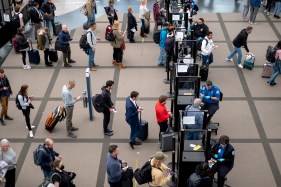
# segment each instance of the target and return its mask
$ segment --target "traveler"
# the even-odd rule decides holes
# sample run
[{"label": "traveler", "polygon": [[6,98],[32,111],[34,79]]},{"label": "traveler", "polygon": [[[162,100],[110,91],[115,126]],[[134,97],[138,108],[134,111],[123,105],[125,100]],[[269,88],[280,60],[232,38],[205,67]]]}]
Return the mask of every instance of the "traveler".
[{"label": "traveler", "polygon": [[77,175],[73,172],[69,172],[64,170],[64,166],[62,160],[60,159],[55,159],[52,165],[53,165],[54,169],[52,176],[51,175],[51,180],[53,184],[57,187],[75,187],[73,180],[76,176]]},{"label": "traveler", "polygon": [[41,22],[43,21],[43,17],[40,11],[39,10],[39,6],[38,2],[34,2],[33,5],[33,7],[31,7],[29,12],[30,18],[32,22],[33,23],[35,28],[34,31],[34,35],[36,41],[37,39],[37,32],[41,27],[42,29],[42,25]]},{"label": "traveler", "polygon": [[50,22],[51,22],[53,30],[53,35],[56,36],[57,36],[58,33],[56,33],[55,18],[55,13],[56,7],[52,1],[53,0],[48,0],[44,3],[43,4],[41,8],[42,12],[44,13],[43,18],[45,22],[46,27],[48,27],[50,31]]},{"label": "traveler", "polygon": [[114,65],[118,65],[120,69],[126,68],[126,66],[122,63],[123,55],[123,51],[121,47],[122,41],[124,38],[124,33],[121,31],[119,31],[119,23],[118,21],[114,21],[114,23],[112,27],[112,31],[116,41],[110,42],[112,47],[113,47],[113,59],[112,64]]},{"label": "traveler", "polygon": [[275,58],[276,60],[273,66],[273,70],[272,74],[270,78],[267,82],[268,83],[272,86],[276,85],[276,84],[275,80],[277,76],[281,73],[281,40],[277,43],[276,48],[277,48],[276,51]]},{"label": "traveler", "polygon": [[90,26],[90,23],[94,23],[96,22],[95,18],[95,14],[97,14],[97,9],[95,0],[87,0],[86,7],[87,13],[86,17],[87,15],[87,25]]},{"label": "traveler", "polygon": [[167,57],[166,46],[165,42],[168,34],[169,34],[170,23],[168,22],[167,22],[163,25],[165,26],[161,29],[160,36],[160,40],[159,44],[160,50],[160,54],[158,58],[158,66],[164,66],[166,65]]},{"label": "traveler", "polygon": [[90,69],[90,71],[96,71],[95,67],[97,67],[100,65],[96,64],[95,63],[94,59],[95,57],[97,39],[98,41],[99,39],[96,35],[96,27],[97,29],[96,23],[92,22],[90,23],[89,24],[89,28],[87,32],[87,43],[89,44],[90,48],[88,49],[88,53],[89,57],[88,66]]},{"label": "traveler", "polygon": [[141,5],[140,3],[139,13],[139,17],[141,21],[141,25],[142,23],[141,27],[140,36],[143,37],[148,37],[144,34],[145,26],[145,14],[149,11],[147,7],[147,0],[142,0],[140,1]]},{"label": "traveler", "polygon": [[135,38],[134,40],[134,35],[137,30],[137,24],[135,16],[133,14],[133,10],[131,6],[129,6],[128,9],[128,16],[127,31],[127,38],[129,39],[130,43],[136,43]]},{"label": "traveler", "polygon": [[38,48],[40,50],[44,50],[44,57],[45,65],[48,67],[53,67],[52,61],[51,63],[49,60],[49,53],[50,53],[49,51],[51,43],[51,39],[52,40],[50,35],[48,27],[44,27],[46,28],[42,28],[38,30],[38,34],[37,38]]},{"label": "traveler", "polygon": [[202,65],[208,64],[210,65],[213,61],[213,50],[218,46],[215,46],[212,37],[213,39],[213,33],[210,31],[209,31],[204,39],[203,39],[201,47],[202,61]]}]

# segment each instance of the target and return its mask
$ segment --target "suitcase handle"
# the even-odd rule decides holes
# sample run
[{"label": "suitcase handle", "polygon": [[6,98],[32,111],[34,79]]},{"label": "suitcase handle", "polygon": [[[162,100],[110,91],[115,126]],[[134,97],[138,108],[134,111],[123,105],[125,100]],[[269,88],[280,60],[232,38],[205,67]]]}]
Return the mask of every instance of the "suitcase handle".
[{"label": "suitcase handle", "polygon": [[28,39],[29,43],[28,41],[29,45],[29,50],[33,50],[32,41],[31,39]]}]

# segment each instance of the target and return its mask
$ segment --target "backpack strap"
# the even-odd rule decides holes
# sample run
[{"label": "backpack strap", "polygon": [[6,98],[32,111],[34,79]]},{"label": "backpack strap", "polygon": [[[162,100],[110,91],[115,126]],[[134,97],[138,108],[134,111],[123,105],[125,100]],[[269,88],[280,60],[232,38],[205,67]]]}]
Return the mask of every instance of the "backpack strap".
[{"label": "backpack strap", "polygon": [[57,175],[58,177],[59,175],[59,181],[60,179],[59,183],[61,183],[61,175],[59,173],[55,172],[51,175],[51,178],[50,178],[53,183],[53,179],[52,181],[53,176]]},{"label": "backpack strap", "polygon": [[92,32],[91,31],[87,31],[86,34],[86,36],[87,38],[87,34],[90,33],[91,35],[91,41],[93,45],[92,36]]}]

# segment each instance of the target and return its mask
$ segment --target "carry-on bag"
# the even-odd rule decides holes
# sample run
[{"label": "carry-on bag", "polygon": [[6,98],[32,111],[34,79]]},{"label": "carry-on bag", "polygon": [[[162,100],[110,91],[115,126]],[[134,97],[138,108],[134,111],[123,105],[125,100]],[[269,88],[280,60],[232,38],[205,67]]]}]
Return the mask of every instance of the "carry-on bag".
[{"label": "carry-on bag", "polygon": [[272,74],[273,68],[273,64],[271,63],[267,63],[269,62],[265,63],[263,66],[262,75],[263,78],[270,78]]},{"label": "carry-on bag", "polygon": [[40,62],[40,58],[39,51],[37,49],[33,49],[31,40],[30,43],[30,47],[28,51],[28,55],[29,61],[31,64],[36,64],[37,66]]},{"label": "carry-on bag", "polygon": [[66,112],[64,107],[62,106],[57,106],[47,117],[45,123],[45,129],[50,132],[52,132],[55,127],[56,126],[58,122],[60,122],[65,119],[66,115]]},{"label": "carry-on bag", "polygon": [[167,131],[166,132],[162,132],[160,135],[160,148],[162,152],[171,151],[173,150],[173,138],[175,135],[176,134],[172,131],[170,126],[171,122],[171,118],[169,118],[169,122]]},{"label": "carry-on bag", "polygon": [[49,61],[53,62],[57,62],[58,60],[58,55],[57,50],[56,50],[52,48],[50,49],[49,50]]},{"label": "carry-on bag", "polygon": [[140,128],[138,133],[137,136],[137,137],[143,141],[147,139],[148,137],[148,122],[144,120],[141,119],[141,111],[140,113],[140,124],[141,128]]},{"label": "carry-on bag", "polygon": [[201,78],[201,81],[207,81],[208,77],[209,68],[208,64],[204,64],[206,65],[202,65],[200,68],[199,74]]},{"label": "carry-on bag", "polygon": [[253,66],[254,68],[255,56],[251,54],[252,55],[246,55],[245,59],[243,63],[243,68],[247,69],[252,70]]},{"label": "carry-on bag", "polygon": [[[62,29],[62,23],[58,21],[56,22],[55,23],[55,31],[57,35],[59,34]],[[57,16],[56,15],[56,17],[57,17]]]}]

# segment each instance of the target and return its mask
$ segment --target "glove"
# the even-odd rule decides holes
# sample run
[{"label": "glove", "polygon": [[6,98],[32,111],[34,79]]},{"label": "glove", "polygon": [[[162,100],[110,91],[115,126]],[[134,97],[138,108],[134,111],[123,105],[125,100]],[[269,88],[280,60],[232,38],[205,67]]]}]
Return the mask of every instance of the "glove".
[{"label": "glove", "polygon": [[226,160],[223,158],[218,159],[219,162],[222,162]]},{"label": "glove", "polygon": [[217,153],[216,155],[215,153],[214,158],[216,158],[217,160],[218,156]]},{"label": "glove", "polygon": [[205,96],[205,95],[202,94],[200,97],[201,100],[203,100]]},{"label": "glove", "polygon": [[209,96],[205,96],[205,99],[210,99],[212,97]]}]

